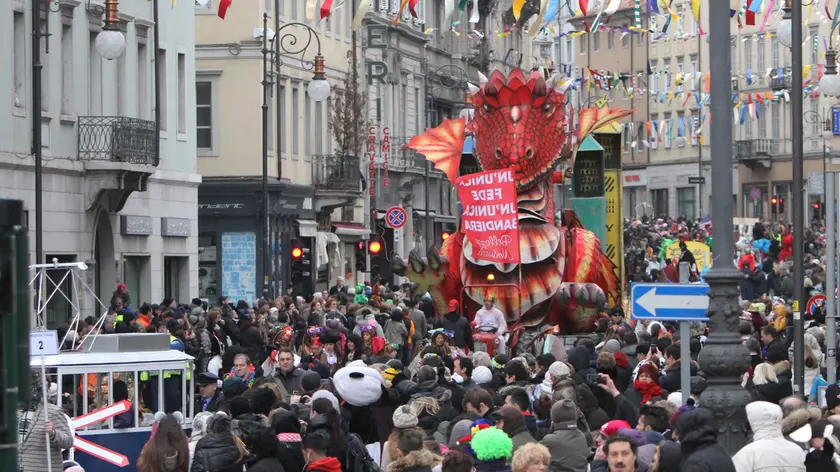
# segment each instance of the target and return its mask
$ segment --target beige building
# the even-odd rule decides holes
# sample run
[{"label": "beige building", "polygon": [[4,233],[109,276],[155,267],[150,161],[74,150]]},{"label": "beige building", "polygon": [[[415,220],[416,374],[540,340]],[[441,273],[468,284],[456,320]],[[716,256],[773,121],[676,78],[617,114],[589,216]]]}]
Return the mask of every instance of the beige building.
[{"label": "beige building", "polygon": [[[648,115],[648,101],[646,96],[638,93],[629,93],[627,89],[636,89],[644,86],[648,52],[647,41],[642,35],[601,30],[576,36],[571,44],[574,48],[576,77],[591,77],[589,70],[600,75],[603,87],[587,86],[581,80],[574,85],[579,89],[575,95],[578,103],[573,103],[576,109],[593,106],[602,96],[607,98],[609,107],[635,110],[633,114],[623,119],[622,164],[625,169],[644,169],[650,158],[650,150],[642,146],[630,144],[639,143],[638,134],[643,128]],[[633,2],[628,0],[622,0],[619,10],[610,19],[609,26],[628,29],[635,24]],[[639,189],[627,186],[625,180],[624,207],[625,215],[637,207],[642,210],[647,194]],[[583,18],[577,17],[568,20],[579,32],[584,29]],[[618,85],[614,84],[615,76],[622,77]],[[586,22],[592,24],[594,17],[587,17]]]},{"label": "beige building", "polygon": [[[351,36],[349,7],[337,8],[328,20],[318,23],[310,22],[319,37],[310,39],[307,28],[291,25],[276,36],[285,49],[295,49],[285,34],[294,34],[299,46],[312,39],[308,49],[296,55],[270,53],[268,112],[268,229],[263,227],[262,171],[263,159],[263,50],[262,31],[264,13],[269,14],[269,40],[273,36],[275,14],[283,24],[307,19],[303,4],[294,0],[262,0],[232,3],[224,20],[217,17],[218,0],[210,0],[206,6],[195,6],[198,169],[205,180],[199,188],[200,288],[202,296],[214,301],[220,294],[250,301],[263,295],[274,296],[294,284],[296,290],[310,292],[318,280],[332,280],[348,271],[353,244],[368,233],[363,224],[362,213],[350,210],[363,195],[357,156],[340,159],[331,157],[334,142],[329,129],[330,100],[315,102],[306,91],[313,78],[312,63],[319,47],[326,61],[326,77],[334,89],[339,86],[347,69]],[[297,243],[310,250],[303,258],[302,276],[292,285],[292,261],[288,247]],[[276,45],[269,43],[269,50],[277,50]]]},{"label": "beige building", "polygon": [[[733,87],[745,98],[748,93],[756,104],[755,94],[781,94],[774,101],[760,105],[760,112],[753,121],[748,110],[743,124],[735,123],[733,153],[737,163],[737,194],[735,214],[747,217],[760,217],[789,221],[792,215],[792,156],[790,104],[783,93],[790,88],[791,74],[791,51],[779,43],[775,33],[780,18],[772,14],[764,35],[748,30],[737,30],[732,44],[733,68]],[[827,126],[830,131],[833,119],[831,109],[835,99],[819,96],[815,98],[812,92],[806,94],[803,105],[804,115],[804,177],[810,180],[806,188],[806,220],[822,214],[819,205],[823,200],[822,172],[826,170],[840,170],[840,161],[831,150],[835,135],[829,134],[830,139],[824,143],[823,134]],[[803,32],[803,66],[810,69],[803,82],[818,81],[820,65],[825,63],[823,40],[830,32],[830,22],[822,23],[815,20]]]}]

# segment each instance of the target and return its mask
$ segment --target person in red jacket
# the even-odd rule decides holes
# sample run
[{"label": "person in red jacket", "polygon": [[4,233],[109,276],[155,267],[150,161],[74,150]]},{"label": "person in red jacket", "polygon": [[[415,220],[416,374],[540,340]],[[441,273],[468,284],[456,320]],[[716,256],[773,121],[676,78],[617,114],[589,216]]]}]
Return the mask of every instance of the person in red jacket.
[{"label": "person in red jacket", "polygon": [[302,445],[304,456],[307,461],[306,472],[341,472],[341,463],[336,457],[327,457],[327,450],[330,444],[331,439],[328,435],[321,431],[317,431],[306,435],[303,440]]}]

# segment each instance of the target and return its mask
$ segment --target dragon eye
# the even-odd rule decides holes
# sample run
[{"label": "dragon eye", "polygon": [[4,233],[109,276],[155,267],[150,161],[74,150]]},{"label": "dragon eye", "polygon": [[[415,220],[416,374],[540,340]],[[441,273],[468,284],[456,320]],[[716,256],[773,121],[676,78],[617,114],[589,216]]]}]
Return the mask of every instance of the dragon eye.
[{"label": "dragon eye", "polygon": [[542,106],[542,110],[544,114],[549,115],[553,114],[555,108],[553,103],[549,101],[546,101],[544,105]]},{"label": "dragon eye", "polygon": [[488,114],[491,110],[491,108],[487,103],[483,104],[482,108],[484,112],[488,112]]}]

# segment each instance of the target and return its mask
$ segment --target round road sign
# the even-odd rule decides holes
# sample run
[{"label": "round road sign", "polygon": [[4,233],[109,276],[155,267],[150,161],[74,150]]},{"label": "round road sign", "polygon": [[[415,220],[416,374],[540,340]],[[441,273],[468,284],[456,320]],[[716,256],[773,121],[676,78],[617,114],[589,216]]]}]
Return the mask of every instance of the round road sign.
[{"label": "round road sign", "polygon": [[823,306],[826,302],[826,296],[822,294],[817,294],[810,298],[807,303],[806,306],[807,313],[814,314],[817,308]]},{"label": "round road sign", "polygon": [[758,188],[752,188],[750,191],[750,196],[753,200],[757,200],[761,198],[762,193],[760,189]]},{"label": "round road sign", "polygon": [[407,222],[408,216],[406,212],[402,207],[395,206],[390,208],[386,211],[385,217],[385,221],[388,226],[392,228],[397,229],[402,228]]}]

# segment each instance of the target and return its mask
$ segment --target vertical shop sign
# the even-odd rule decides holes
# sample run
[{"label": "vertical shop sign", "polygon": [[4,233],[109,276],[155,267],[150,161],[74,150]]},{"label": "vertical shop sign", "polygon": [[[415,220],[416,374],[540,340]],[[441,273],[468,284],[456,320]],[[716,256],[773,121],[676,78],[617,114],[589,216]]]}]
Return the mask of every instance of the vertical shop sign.
[{"label": "vertical shop sign", "polygon": [[376,165],[375,161],[376,157],[377,147],[378,129],[376,125],[369,126],[369,132],[367,150],[367,156],[369,160],[369,194],[374,197],[376,193]]},{"label": "vertical shop sign", "polygon": [[390,135],[389,127],[382,127],[382,138],[380,144],[380,150],[382,158],[383,178],[383,187],[389,187],[389,171],[388,167],[391,148]]}]

